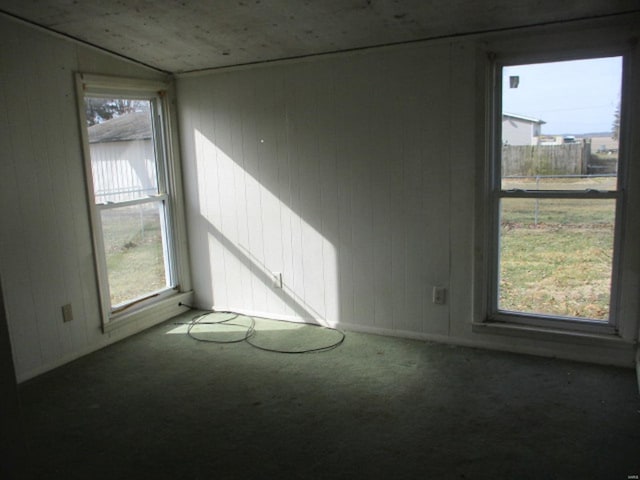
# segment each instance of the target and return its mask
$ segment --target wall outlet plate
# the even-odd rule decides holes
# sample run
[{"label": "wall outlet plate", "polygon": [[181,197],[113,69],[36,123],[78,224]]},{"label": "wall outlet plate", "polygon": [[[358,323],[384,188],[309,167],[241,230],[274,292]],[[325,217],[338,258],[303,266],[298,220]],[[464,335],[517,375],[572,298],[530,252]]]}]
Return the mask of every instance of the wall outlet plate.
[{"label": "wall outlet plate", "polygon": [[273,283],[273,287],[275,288],[282,289],[283,287],[282,273],[278,272],[272,272]]},{"label": "wall outlet plate", "polygon": [[432,295],[433,303],[435,304],[442,305],[446,303],[446,288],[444,287],[438,286],[434,286],[433,289]]},{"label": "wall outlet plate", "polygon": [[68,322],[73,320],[73,316],[72,305],[70,304],[66,304],[61,307],[62,309],[63,322]]}]

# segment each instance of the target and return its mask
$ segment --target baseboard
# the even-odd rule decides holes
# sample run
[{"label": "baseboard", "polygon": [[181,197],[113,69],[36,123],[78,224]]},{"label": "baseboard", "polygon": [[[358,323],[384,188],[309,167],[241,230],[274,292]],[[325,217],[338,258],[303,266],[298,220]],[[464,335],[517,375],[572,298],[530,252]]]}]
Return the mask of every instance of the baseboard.
[{"label": "baseboard", "polygon": [[529,347],[524,347],[520,345],[513,345],[467,338],[428,333],[389,329],[365,326],[355,324],[341,323],[337,327],[350,331],[386,336],[419,340],[457,346],[482,349],[537,356],[548,358],[556,358],[575,361],[629,368],[633,368],[633,358],[629,356],[631,345],[627,345],[627,350],[619,347],[608,349],[609,355],[597,355],[587,351],[587,347],[579,345],[570,345],[579,349],[562,348],[559,343],[557,348],[545,345],[536,345]]},{"label": "baseboard", "polygon": [[[552,346],[540,343],[528,347],[506,343],[494,342],[482,340],[478,334],[474,338],[454,337],[446,335],[411,331],[407,330],[397,330],[342,322],[338,324],[325,325],[343,330],[391,337],[411,339],[470,348],[474,348],[537,356],[548,358],[554,358],[598,364],[633,368],[633,354],[629,355],[634,345],[627,342],[623,346],[618,343],[607,350],[609,355],[598,355],[588,349],[588,345],[565,343],[573,348],[563,348],[559,342]],[[283,315],[275,315],[271,313],[242,309],[217,306],[212,309],[219,311],[231,311],[245,315],[301,323],[312,323],[299,317]],[[314,319],[313,323],[326,324],[321,321]]]},{"label": "baseboard", "polygon": [[[615,342],[611,345],[602,345],[599,347],[607,353],[597,352],[593,349],[593,345],[576,343],[570,341],[549,343],[542,339],[532,339],[533,346],[525,346],[482,339],[483,335],[476,335],[472,338],[462,337],[453,337],[448,335],[382,328],[349,323],[328,323],[314,318],[313,322],[296,316],[276,314],[221,305],[216,305],[212,309],[218,311],[231,311],[245,315],[301,323],[315,323],[348,331],[392,337],[412,339],[465,347],[482,349],[537,356],[548,358],[556,358],[582,362],[631,368],[634,366],[633,344],[628,342]],[[639,374],[639,388],[640,386],[640,373]],[[636,369],[640,371],[640,366]]]},{"label": "baseboard", "polygon": [[304,319],[300,316],[276,314],[270,312],[266,312],[239,308],[228,307],[219,305],[214,305],[211,310],[222,312],[223,311],[231,311],[242,315],[268,319],[279,320],[297,323],[312,323],[334,328],[338,326],[336,322],[329,322],[322,319],[318,319],[314,318],[314,320]]}]

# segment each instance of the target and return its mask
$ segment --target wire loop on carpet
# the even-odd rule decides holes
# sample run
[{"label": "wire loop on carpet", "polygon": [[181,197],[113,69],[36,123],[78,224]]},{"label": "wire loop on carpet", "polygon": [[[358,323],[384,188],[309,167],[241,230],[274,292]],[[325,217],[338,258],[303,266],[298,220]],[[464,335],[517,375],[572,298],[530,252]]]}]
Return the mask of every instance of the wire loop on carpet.
[{"label": "wire loop on carpet", "polygon": [[[256,326],[255,317],[230,311],[205,310],[192,318],[187,327],[187,335],[196,341],[219,344],[232,344],[245,342],[252,347],[263,351],[286,354],[297,354],[318,353],[328,351],[336,348],[344,342],[345,338],[345,333],[335,328],[314,324],[300,324],[301,326],[319,328],[339,333],[340,337],[337,341],[328,345],[312,348],[300,350],[290,350],[269,348],[260,345],[254,340],[249,340],[256,335]],[[240,327],[247,329],[240,338],[225,340],[199,336],[193,330],[198,325],[220,325]],[[216,314],[227,314],[232,315],[228,318],[220,320],[205,320],[209,315]],[[250,319],[249,325],[242,324],[237,322],[241,317]],[[196,308],[180,302],[180,306],[184,306],[196,311]],[[271,321],[279,321],[281,320],[265,319]]]}]

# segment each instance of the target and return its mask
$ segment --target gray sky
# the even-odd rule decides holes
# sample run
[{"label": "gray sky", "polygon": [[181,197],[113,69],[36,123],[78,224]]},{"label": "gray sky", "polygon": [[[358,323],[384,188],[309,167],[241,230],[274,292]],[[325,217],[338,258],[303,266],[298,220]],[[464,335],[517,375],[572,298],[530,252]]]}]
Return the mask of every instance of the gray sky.
[{"label": "gray sky", "polygon": [[[505,67],[503,71],[503,112],[539,118],[547,123],[542,126],[542,134],[573,134],[603,132],[610,132],[614,118],[614,114],[620,98],[622,65],[622,57],[612,57],[599,59],[570,61]],[[519,76],[519,88],[509,88],[509,78],[512,74]]]}]

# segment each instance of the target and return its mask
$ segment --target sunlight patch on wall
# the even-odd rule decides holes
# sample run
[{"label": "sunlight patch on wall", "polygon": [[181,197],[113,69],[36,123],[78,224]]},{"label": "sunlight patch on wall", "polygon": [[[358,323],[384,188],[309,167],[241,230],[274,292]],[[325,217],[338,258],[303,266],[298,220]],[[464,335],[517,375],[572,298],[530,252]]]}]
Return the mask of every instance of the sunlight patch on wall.
[{"label": "sunlight patch on wall", "polygon": [[[258,138],[256,144],[235,154],[218,146],[204,133],[195,128],[195,146],[198,208],[200,216],[198,224],[190,226],[201,235],[206,231],[208,252],[197,252],[198,263],[192,267],[197,271],[210,270],[211,286],[201,286],[212,290],[215,307],[248,311],[267,316],[290,317],[332,326],[339,322],[337,254],[335,247],[312,224],[321,225],[321,218],[307,220],[295,211],[299,207],[295,192],[288,181],[269,185],[260,179],[260,167],[266,156],[275,151],[263,149],[265,141]],[[246,165],[253,165],[252,173]]]}]

